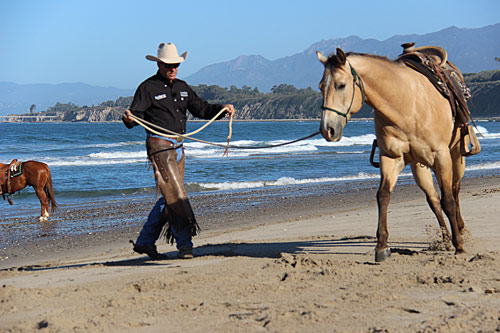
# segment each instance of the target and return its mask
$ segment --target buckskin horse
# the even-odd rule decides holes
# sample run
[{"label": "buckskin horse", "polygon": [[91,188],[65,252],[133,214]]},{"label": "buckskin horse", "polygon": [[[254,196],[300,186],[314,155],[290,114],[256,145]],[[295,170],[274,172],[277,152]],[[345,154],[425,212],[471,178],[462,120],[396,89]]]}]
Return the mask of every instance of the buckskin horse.
[{"label": "buckskin horse", "polygon": [[[377,244],[375,250],[375,258],[377,262],[387,259],[391,253],[388,245],[387,212],[391,194],[400,173],[406,165],[410,164],[416,182],[427,195],[427,201],[438,218],[442,208],[450,223],[452,234],[452,243],[457,253],[465,252],[461,235],[465,226],[459,208],[459,197],[460,183],[465,170],[464,141],[468,146],[467,136],[462,134],[464,126],[456,121],[450,101],[441,94],[428,78],[399,60],[393,61],[381,56],[356,53],[344,53],[339,47],[336,54],[325,57],[321,52],[317,51],[318,60],[324,65],[324,72],[319,87],[323,95],[323,103],[320,130],[326,141],[339,141],[342,137],[344,127],[352,115],[359,111],[365,101],[374,111],[374,121],[379,153],[381,178],[377,194],[378,212]],[[441,200],[435,189],[430,168],[435,173],[441,193]],[[445,223],[441,217],[440,224],[447,231]]]},{"label": "buckskin horse", "polygon": [[[47,164],[41,162],[35,161],[18,162],[14,160],[9,164],[0,163],[0,188],[5,200],[5,194],[7,196],[23,189],[27,186],[31,186],[33,187],[41,205],[41,212],[40,221],[47,221],[49,216],[49,203],[51,207],[52,214],[57,207],[53,190],[51,174],[50,170]],[[8,203],[13,204],[10,198]]]}]

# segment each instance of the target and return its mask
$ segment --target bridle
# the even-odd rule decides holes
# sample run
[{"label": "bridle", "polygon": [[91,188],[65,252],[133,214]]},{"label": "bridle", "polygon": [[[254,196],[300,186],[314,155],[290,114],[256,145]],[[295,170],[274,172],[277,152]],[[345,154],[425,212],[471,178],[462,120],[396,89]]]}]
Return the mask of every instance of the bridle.
[{"label": "bridle", "polygon": [[351,71],[351,73],[353,77],[353,92],[350,104],[347,110],[348,111],[344,113],[340,111],[327,107],[323,105],[321,108],[322,110],[326,110],[334,112],[339,115],[344,117],[345,119],[349,115],[353,102],[355,95],[356,90],[355,89],[356,84],[360,89],[362,96],[362,104],[364,104],[366,95],[365,96],[364,86],[360,76],[357,73],[348,61]]}]

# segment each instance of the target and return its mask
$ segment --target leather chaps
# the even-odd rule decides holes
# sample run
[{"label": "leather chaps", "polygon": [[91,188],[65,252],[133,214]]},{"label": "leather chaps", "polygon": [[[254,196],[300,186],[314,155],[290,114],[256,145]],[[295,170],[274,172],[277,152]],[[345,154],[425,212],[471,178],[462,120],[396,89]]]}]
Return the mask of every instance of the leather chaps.
[{"label": "leather chaps", "polygon": [[185,157],[184,153],[181,159],[177,161],[177,146],[173,143],[164,139],[149,136],[146,141],[147,154],[153,166],[156,183],[166,203],[163,213],[165,218],[165,225],[162,233],[169,242],[173,243],[174,239],[172,234],[171,227],[178,233],[183,232],[191,236],[195,236],[199,230],[195,217],[184,186]]}]

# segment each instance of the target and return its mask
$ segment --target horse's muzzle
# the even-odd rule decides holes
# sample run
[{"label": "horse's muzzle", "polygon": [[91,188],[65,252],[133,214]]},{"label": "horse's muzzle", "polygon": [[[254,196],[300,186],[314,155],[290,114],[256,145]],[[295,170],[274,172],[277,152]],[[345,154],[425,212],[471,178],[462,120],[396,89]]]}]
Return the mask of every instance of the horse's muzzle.
[{"label": "horse's muzzle", "polygon": [[330,112],[326,110],[322,111],[322,116],[320,126],[320,130],[322,135],[326,140],[331,142],[338,141],[342,138],[343,132],[343,128],[345,124],[345,119],[339,119],[340,117],[333,115],[329,115]]}]

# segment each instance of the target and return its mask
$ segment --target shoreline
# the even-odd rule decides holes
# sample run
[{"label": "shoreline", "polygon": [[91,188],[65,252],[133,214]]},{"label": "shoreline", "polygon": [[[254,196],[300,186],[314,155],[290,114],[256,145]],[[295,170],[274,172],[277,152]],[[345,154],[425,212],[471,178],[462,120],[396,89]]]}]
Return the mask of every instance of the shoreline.
[{"label": "shoreline", "polygon": [[[53,124],[64,123],[122,123],[122,120],[110,121],[41,121],[37,122],[23,121],[14,121],[0,120],[0,123],[7,123],[11,124],[20,123],[24,124],[35,123],[49,123]],[[282,122],[305,121],[320,121],[322,118],[299,118],[297,119],[233,119],[233,122]],[[487,121],[495,122],[500,121],[500,116],[492,116],[490,117],[482,117],[474,118],[474,121],[478,122]],[[369,118],[352,118],[348,121],[354,122],[359,121],[357,122],[373,121],[373,117]],[[29,118],[29,116],[17,116],[0,116],[0,119],[9,117],[16,118]],[[207,120],[195,119],[189,119],[189,122],[207,122]],[[219,122],[230,121],[226,118],[218,120]],[[35,118],[38,116],[30,116]]]},{"label": "shoreline", "polygon": [[[196,248],[197,237],[246,228],[252,228],[266,224],[276,224],[308,217],[329,214],[334,215],[341,212],[370,207],[376,212],[376,195],[379,179],[273,187],[233,191],[222,191],[188,194],[201,230],[199,236],[192,238]],[[37,231],[17,238],[8,236],[8,232],[16,232],[5,228],[3,234],[9,238],[1,240],[0,255],[0,269],[35,263],[44,260],[56,258],[71,253],[90,250],[94,247],[103,248],[120,246],[129,247],[128,240],[135,240],[156,198],[143,198],[126,201],[119,200],[89,203],[60,208],[47,224],[37,222],[37,217],[30,217],[29,221],[19,218],[14,219],[13,226],[28,222]],[[394,189],[390,205],[411,200],[425,200],[424,194],[414,183],[412,177],[402,177]],[[476,190],[500,186],[500,178],[496,175],[484,175],[480,174],[475,177],[463,177],[461,194]],[[164,245],[175,251],[175,246],[167,245],[163,239],[158,239],[157,246]],[[77,229],[89,224],[89,229]],[[376,228],[376,218],[372,225]]]}]

